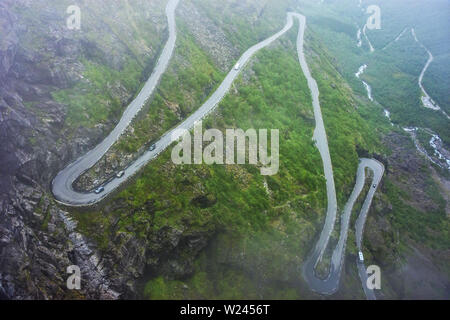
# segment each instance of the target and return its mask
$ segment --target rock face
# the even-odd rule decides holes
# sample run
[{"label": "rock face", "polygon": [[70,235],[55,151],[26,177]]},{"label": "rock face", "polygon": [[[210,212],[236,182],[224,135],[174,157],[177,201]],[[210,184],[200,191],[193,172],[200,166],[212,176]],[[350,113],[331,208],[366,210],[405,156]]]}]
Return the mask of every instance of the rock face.
[{"label": "rock face", "polygon": [[[0,290],[3,297],[18,299],[61,299],[68,298],[73,299],[86,297],[100,299],[115,299],[119,297],[118,293],[111,288],[111,284],[107,279],[97,256],[82,235],[73,230],[74,225],[66,213],[52,205],[36,185],[29,186],[14,182],[16,186],[15,196],[3,197],[0,203],[0,208],[3,215],[1,220],[0,231],[1,264],[0,281]],[[66,287],[67,272],[67,266],[75,265],[80,266],[82,278],[82,291],[70,292]],[[38,201],[42,201],[47,215],[35,211]]]},{"label": "rock face", "polygon": [[[131,46],[137,60],[154,60],[157,56],[157,49],[143,45],[139,39],[127,46],[118,37],[108,29],[108,18],[96,20],[97,26],[87,20],[86,33],[73,33],[65,27],[65,9],[57,1],[50,6],[47,1],[5,0],[0,2],[0,297],[10,299],[53,299],[82,298],[117,299],[124,290],[123,278],[116,278],[115,282],[108,281],[108,266],[103,265],[94,245],[76,231],[76,224],[69,215],[58,207],[50,194],[50,184],[54,176],[61,168],[96,144],[110,129],[114,119],[110,119],[111,124],[89,128],[80,128],[70,131],[65,124],[67,107],[54,101],[51,92],[61,89],[69,89],[78,81],[83,78],[84,60],[100,56],[110,68],[122,69],[124,57],[131,56]],[[164,35],[165,17],[158,1],[147,2],[146,11],[141,13]],[[82,288],[78,291],[68,290],[66,284],[68,276],[66,268],[76,264],[81,268]],[[109,42],[97,44],[91,41],[89,30],[98,27],[98,36],[105,32]],[[116,15],[122,10],[119,4],[102,1],[95,4],[109,9],[109,14]],[[119,23],[116,32],[128,32],[129,25],[118,19]],[[132,96],[135,92],[125,92],[124,96]]]},{"label": "rock face", "polygon": [[238,50],[227,38],[223,30],[222,30],[205,13],[188,1],[181,3],[179,13],[180,17],[182,17],[187,24],[190,31],[194,36],[198,44],[209,54],[221,71],[225,72],[231,69],[234,63],[240,55]]},{"label": "rock face", "polygon": [[[69,32],[65,26],[65,8],[56,0],[1,0],[0,5],[0,298],[15,299],[111,299],[136,297],[136,280],[144,274],[156,274],[178,279],[192,275],[195,256],[203,250],[216,232],[213,223],[194,229],[185,219],[178,226],[166,226],[156,231],[144,229],[145,237],[137,236],[147,221],[125,226],[126,232],[119,230],[114,211],[127,208],[118,200],[105,206],[100,212],[112,223],[105,243],[100,244],[80,233],[71,215],[56,204],[50,192],[51,181],[58,171],[91,148],[110,131],[119,114],[111,115],[105,124],[89,127],[67,128],[68,106],[55,101],[52,94],[55,90],[70,89],[79,82],[90,82],[84,76],[87,61],[94,61],[113,70],[121,71],[129,58],[134,59],[142,67],[142,78],[149,74],[163,44],[166,25],[163,0],[112,1],[106,0],[83,1],[83,32]],[[231,68],[240,51],[227,40],[226,34],[213,19],[191,1],[182,1],[177,13],[198,44],[209,54],[216,65],[224,72]],[[417,187],[413,191],[413,205],[426,211],[436,209],[435,204],[421,190],[426,177],[420,175],[421,160],[400,147],[405,144],[404,138],[392,136],[392,145],[399,147],[389,160],[390,174],[410,175]],[[375,232],[367,235],[373,244],[374,257],[385,255],[383,239],[376,238],[381,233],[394,234],[387,220],[382,217],[373,223]],[[104,164],[97,173],[100,180],[122,167],[133,158],[105,159],[111,168]],[[72,264],[81,268],[81,290],[75,291],[67,289],[66,282],[69,275],[66,271]],[[135,93],[119,82],[107,84],[123,107]],[[200,208],[207,208],[217,201],[213,195],[199,193],[191,202]],[[233,251],[223,257],[223,263],[242,265],[242,252]],[[160,36],[152,45],[145,41],[148,33],[139,38],[139,34],[145,30]],[[393,209],[388,204],[376,209],[383,214],[389,214]],[[154,212],[154,204],[148,202],[141,210],[150,213]],[[248,264],[264,276],[262,269],[258,269],[259,259]],[[94,183],[88,178],[80,182],[81,188]],[[253,10],[255,19],[263,10]],[[180,106],[167,106],[176,111]],[[296,263],[291,266],[294,275]]]},{"label": "rock face", "polygon": [[[3,0],[0,4],[0,297],[10,299],[67,299],[78,298],[110,299],[136,297],[136,280],[147,271],[157,270],[170,277],[182,277],[192,273],[194,257],[206,246],[214,231],[209,229],[194,232],[187,227],[165,228],[142,239],[128,233],[113,231],[106,248],[96,249],[97,244],[77,232],[77,223],[55,203],[50,190],[51,181],[57,172],[98,143],[111,129],[121,112],[111,114],[106,123],[90,127],[68,127],[66,120],[68,116],[68,106],[55,100],[53,92],[63,89],[71,91],[79,82],[89,85],[89,79],[85,77],[86,63],[92,62],[120,72],[131,58],[142,68],[141,82],[148,76],[166,39],[165,2],[157,0],[137,0],[130,2],[100,0],[81,3],[81,31],[68,30],[66,26],[66,7],[53,0]],[[177,12],[188,24],[189,31],[222,70],[229,70],[240,51],[228,41],[224,33],[208,16],[189,1],[184,1]],[[123,108],[135,94],[119,81],[106,84]],[[69,275],[66,271],[72,264],[81,268],[82,289],[78,291],[67,290],[66,282]],[[206,195],[197,199],[199,206],[208,206],[216,200]],[[132,159],[128,158],[119,162],[109,161],[119,167]],[[80,181],[81,186],[92,185],[93,180]],[[98,174],[100,178],[108,175],[107,168]]]},{"label": "rock face", "polygon": [[[364,247],[368,249],[373,256],[373,260],[382,268],[386,281],[393,289],[392,296],[387,298],[404,299],[449,299],[449,292],[450,280],[443,267],[449,263],[449,250],[441,248],[432,248],[411,238],[404,232],[399,232],[393,221],[393,216],[398,215],[394,205],[379,193],[375,199],[367,221],[365,232]],[[387,170],[385,180],[389,179],[393,184],[408,195],[408,204],[415,210],[419,210],[424,215],[428,215],[439,210],[439,206],[427,190],[427,182],[431,177],[424,168],[434,171],[429,160],[416,150],[414,145],[408,136],[392,133],[384,137],[384,143],[393,151],[387,158]],[[443,185],[434,191],[444,195],[449,190]],[[402,251],[398,245],[402,241],[410,248],[406,251]],[[447,179],[434,173],[432,179],[441,179],[447,183]],[[431,228],[428,233],[436,233]]]},{"label": "rock face", "polygon": [[[91,145],[103,133],[95,129],[90,135],[83,131],[83,136],[93,137],[74,144],[62,144],[58,146],[56,142],[60,138],[60,131],[64,124],[65,108],[51,100],[50,91],[52,86],[67,87],[74,81],[82,66],[79,62],[64,63],[71,55],[75,55],[80,47],[63,39],[61,34],[55,34],[49,41],[49,45],[54,45],[54,66],[47,65],[40,52],[30,51],[21,46],[18,33],[24,32],[24,27],[11,9],[13,4],[27,6],[26,2],[7,1],[0,4],[0,25],[2,32],[0,47],[0,223],[0,294],[6,298],[23,299],[75,298],[80,297],[117,298],[118,294],[110,288],[100,270],[92,261],[95,257],[95,253],[89,249],[87,243],[69,228],[64,219],[65,215],[47,196],[49,184],[55,172],[62,164],[80,153]],[[68,290],[65,284],[67,276],[66,267],[79,264],[84,278],[84,287],[82,291],[75,293]],[[31,112],[25,105],[25,101],[36,101],[38,109],[45,114],[45,118],[40,118]],[[57,56],[63,51],[69,52],[68,58]],[[40,146],[33,145],[38,139]]]}]

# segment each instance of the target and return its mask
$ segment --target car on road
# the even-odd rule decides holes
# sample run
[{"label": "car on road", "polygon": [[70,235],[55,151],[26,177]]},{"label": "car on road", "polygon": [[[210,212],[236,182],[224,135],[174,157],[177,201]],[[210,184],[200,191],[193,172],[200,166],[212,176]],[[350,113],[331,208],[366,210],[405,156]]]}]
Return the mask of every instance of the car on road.
[{"label": "car on road", "polygon": [[154,151],[156,148],[156,144],[152,144],[149,149],[149,151]]},{"label": "car on road", "polygon": [[377,188],[377,184],[373,184],[373,188]]},{"label": "car on road", "polygon": [[103,190],[105,190],[103,186],[98,187],[97,190],[96,188],[94,192],[97,194],[99,194],[103,192],[105,191]]},{"label": "car on road", "polygon": [[240,66],[240,63],[237,63],[234,68],[234,70],[237,70],[235,71],[239,70]]},{"label": "car on road", "polygon": [[362,251],[359,251],[358,254],[358,258],[359,262],[362,262],[360,263],[364,262],[364,259]]},{"label": "car on road", "polygon": [[126,171],[121,170],[123,171],[119,171],[116,175],[117,178],[120,178],[124,176],[125,172]]}]

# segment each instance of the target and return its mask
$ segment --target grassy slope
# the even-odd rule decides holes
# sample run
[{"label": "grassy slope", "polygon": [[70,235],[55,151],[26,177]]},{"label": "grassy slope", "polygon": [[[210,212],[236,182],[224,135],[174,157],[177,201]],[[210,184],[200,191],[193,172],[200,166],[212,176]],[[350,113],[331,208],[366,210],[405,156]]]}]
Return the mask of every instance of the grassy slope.
[{"label": "grassy slope", "polygon": [[[185,118],[199,107],[204,101],[215,89],[221,81],[224,75],[215,68],[210,59],[199,47],[193,40],[192,36],[188,34],[183,24],[179,20],[178,25],[179,35],[177,39],[177,46],[174,53],[175,57],[173,61],[164,75],[156,93],[148,103],[142,116],[136,118],[133,124],[134,132],[123,136],[112,148],[127,152],[135,152],[147,142],[156,139],[169,129],[179,123],[180,118]],[[177,110],[175,112],[167,106],[172,106]]]},{"label": "grassy slope", "polygon": [[[66,89],[56,89],[52,94],[54,100],[67,106],[68,113],[65,122],[65,129],[71,132],[80,128],[91,128],[99,124],[104,124],[116,121],[120,117],[125,105],[120,101],[122,97],[117,91],[119,87],[129,97],[134,96],[138,91],[143,81],[149,74],[147,66],[151,67],[155,62],[166,36],[164,30],[159,30],[166,25],[158,25],[149,19],[148,9],[140,11],[139,7],[144,5],[138,1],[131,4],[127,1],[117,3],[109,10],[94,2],[81,7],[82,18],[81,30],[69,35],[76,41],[80,40],[87,44],[76,58],[83,67],[83,80]],[[151,4],[152,15],[158,20],[162,19],[165,6],[164,2],[156,2]],[[68,5],[73,4],[66,1],[58,1],[55,5],[60,12],[64,12]],[[29,41],[39,42],[39,35],[35,34]],[[111,55],[104,55],[107,51],[112,51]]]},{"label": "grassy slope", "polygon": [[[255,76],[247,85],[239,81],[236,85],[238,93],[227,96],[217,114],[206,122],[207,126],[222,128],[228,127],[281,128],[280,172],[277,176],[266,178],[271,192],[269,197],[264,189],[262,178],[251,166],[241,167],[213,167],[206,179],[206,193],[217,196],[217,204],[203,213],[206,218],[211,210],[218,223],[218,228],[224,232],[215,243],[216,250],[207,250],[197,261],[198,271],[187,285],[198,289],[189,291],[189,298],[202,297],[234,298],[257,295],[256,283],[262,279],[248,274],[249,266],[259,267],[261,275],[271,283],[260,293],[272,298],[305,296],[309,294],[301,282],[297,268],[307,253],[312,239],[322,222],[325,204],[325,194],[320,157],[311,142],[312,132],[314,124],[311,112],[309,93],[296,58],[292,42],[287,42],[284,46],[265,51],[258,55],[254,66]],[[339,84],[338,77],[329,64],[323,67],[329,74],[315,72],[323,94],[324,112],[330,134],[330,143],[338,187],[340,198],[345,200],[352,185],[357,162],[355,146],[358,142],[374,149],[375,143],[366,133],[371,131],[353,109],[354,102],[347,99],[348,88]],[[153,298],[164,297],[178,297],[184,291],[176,292],[180,287],[178,282],[167,282],[162,277],[150,281],[146,288],[146,294]],[[234,256],[238,250],[244,250],[247,266],[227,268],[221,262],[224,254]],[[214,260],[214,272],[205,272],[212,266],[204,260]],[[242,281],[228,282],[229,279],[241,279]],[[135,195],[141,188],[129,192]],[[291,41],[295,35],[295,30],[291,34]]]},{"label": "grassy slope", "polygon": [[[257,298],[263,296],[269,298],[295,298],[312,296],[300,278],[299,268],[322,224],[326,202],[320,157],[311,142],[313,123],[309,94],[295,54],[294,42],[296,33],[294,29],[276,45],[261,52],[246,71],[253,70],[254,74],[249,80],[239,79],[232,93],[225,98],[217,112],[206,121],[206,125],[224,129],[231,127],[280,128],[280,171],[278,175],[267,178],[270,194],[264,189],[263,178],[254,166],[175,166],[170,163],[170,150],[146,167],[136,182],[117,195],[112,203],[124,203],[121,209],[116,209],[109,217],[103,210],[87,215],[77,215],[82,230],[106,248],[112,222],[117,218],[119,231],[145,238],[167,226],[215,232],[217,236],[208,249],[198,256],[194,276],[183,281],[170,280],[158,275],[147,283],[144,294],[148,298]],[[321,91],[321,100],[331,151],[340,206],[345,202],[352,186],[357,164],[356,144],[363,146],[371,152],[381,151],[374,133],[388,130],[380,108],[377,113],[365,102],[352,97],[351,92],[332,65],[337,63],[329,54],[319,39],[322,34],[317,28],[309,28],[307,36],[308,58]],[[193,84],[181,92],[169,77],[161,83],[161,92],[175,102],[193,96],[200,99],[209,93]],[[360,298],[361,292],[355,289],[360,283],[353,277],[347,277],[344,284],[345,292]],[[208,207],[202,208],[192,200],[205,194],[214,200]],[[196,45],[189,36],[182,36],[182,45],[197,52]],[[182,71],[196,79],[204,69],[190,67]],[[192,66],[206,60],[196,60],[204,54],[186,55]],[[253,38],[233,40],[244,48]],[[394,210],[402,210],[403,203],[400,199]],[[218,74],[213,65],[209,75]],[[396,218],[400,225],[405,215]],[[146,209],[148,203],[152,203],[152,210]],[[182,289],[186,283],[190,290]],[[243,262],[238,259],[243,253]]]},{"label": "grassy slope", "polygon": [[104,123],[109,120],[120,118],[122,111],[122,106],[120,101],[113,93],[114,88],[110,87],[111,83],[118,82],[122,83],[129,92],[134,92],[139,88],[142,69],[134,59],[130,59],[126,66],[121,70],[115,70],[104,65],[86,60],[82,60],[86,70],[83,75],[89,82],[79,82],[74,88],[58,90],[52,93],[54,100],[67,105],[68,111],[65,125],[71,128],[84,127],[92,127],[96,125]]},{"label": "grassy slope", "polygon": [[[381,1],[379,5],[382,13],[382,30],[368,30],[367,34],[376,50],[373,54],[369,52],[367,44],[363,36],[363,47],[357,48],[356,41],[357,25],[363,26],[368,16],[357,7],[357,1],[351,0],[331,1],[326,5],[318,5],[308,1],[299,8],[308,15],[311,24],[327,47],[332,56],[336,58],[334,62],[339,71],[356,92],[362,96],[367,96],[362,83],[353,75],[363,63],[369,66],[361,78],[372,86],[374,98],[385,108],[391,111],[392,120],[402,126],[412,125],[430,128],[439,134],[447,144],[450,140],[448,121],[441,114],[424,108],[420,100],[421,92],[417,82],[420,73],[428,58],[427,53],[415,42],[409,29],[398,42],[392,44],[385,50],[381,50],[407,27],[414,27],[419,38],[431,51],[435,58],[424,77],[424,86],[445,111],[449,108],[447,93],[450,87],[450,78],[446,76],[450,71],[446,62],[448,58],[448,20],[445,13],[448,8],[448,2],[438,0],[431,6],[424,2],[405,0],[401,2],[389,1]],[[428,21],[436,21],[429,25]]]}]

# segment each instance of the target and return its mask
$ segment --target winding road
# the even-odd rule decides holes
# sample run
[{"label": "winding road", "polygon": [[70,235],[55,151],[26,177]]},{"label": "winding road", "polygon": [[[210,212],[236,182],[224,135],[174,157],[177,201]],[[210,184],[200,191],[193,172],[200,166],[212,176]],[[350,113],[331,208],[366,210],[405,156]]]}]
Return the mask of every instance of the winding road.
[{"label": "winding road", "polygon": [[[315,267],[320,260],[327,246],[336,221],[337,207],[336,193],[331,159],[329,151],[327,137],[320,107],[318,86],[311,74],[303,52],[304,36],[306,25],[306,19],[303,15],[291,12],[287,13],[287,21],[283,29],[272,36],[248,49],[237,61],[240,67],[231,70],[217,89],[205,103],[196,111],[175,128],[167,132],[157,141],[155,150],[146,152],[127,168],[123,177],[114,179],[103,185],[104,190],[100,195],[93,192],[78,192],[73,189],[73,184],[76,179],[99,161],[113,144],[117,141],[127,127],[153,93],[173,54],[176,38],[175,13],[179,0],[170,0],[166,8],[169,31],[169,37],[167,42],[152,74],[138,95],[126,109],[118,124],[106,138],[92,150],[69,165],[56,176],[52,184],[52,191],[57,201],[68,206],[86,206],[94,204],[102,200],[149,162],[171,145],[173,141],[180,137],[182,133],[181,129],[192,129],[195,123],[203,118],[217,106],[229,90],[233,82],[240,73],[244,66],[252,57],[257,52],[270,44],[291,29],[294,17],[299,20],[299,30],[297,40],[297,48],[299,61],[311,92],[316,126],[313,137],[322,159],[326,183],[328,204],[325,222],[320,238],[306,262],[303,269],[303,275],[311,289],[322,294],[331,294],[338,289],[348,231],[348,227],[353,206],[362,190],[365,182],[365,168],[371,169],[374,173],[373,183],[378,186],[384,172],[384,166],[375,160],[367,159],[361,159],[358,169],[355,187],[343,211],[341,232],[338,244],[333,253],[332,262],[329,276],[324,281],[315,276]],[[357,240],[360,248],[364,223],[376,188],[370,188],[356,225]]]},{"label": "winding road", "polygon": [[92,192],[76,192],[72,186],[76,179],[99,161],[112,145],[116,142],[135,116],[142,108],[154,91],[157,84],[167,67],[175,47],[176,31],[174,14],[179,0],[170,0],[167,6],[166,11],[169,24],[169,38],[154,71],[135,100],[128,106],[118,124],[108,136],[96,147],[58,173],[52,183],[52,191],[57,201],[68,206],[85,206],[97,203],[107,196],[149,162],[155,158],[181,136],[183,129],[191,129],[197,121],[202,119],[216,107],[226,94],[246,63],[250,60],[253,55],[276,40],[290,29],[293,24],[294,13],[288,13],[287,22],[283,29],[272,36],[253,46],[243,53],[237,62],[241,66],[231,70],[217,89],[204,104],[191,115],[175,128],[167,132],[155,143],[156,149],[145,153],[127,168],[123,177],[114,179],[103,185],[104,191],[99,194]]},{"label": "winding road", "polygon": [[450,117],[445,111],[440,108],[437,104],[429,95],[422,84],[424,76],[430,64],[433,62],[434,58],[432,54],[424,44],[418,40],[414,27],[411,30],[413,37],[418,44],[426,51],[428,55],[428,59],[423,69],[422,70],[418,80],[418,84],[423,94],[421,98],[422,103],[425,108],[431,109],[437,111],[441,111],[444,116],[448,119],[450,119]]},{"label": "winding road", "polygon": [[125,170],[125,174],[120,180],[115,179],[104,185],[103,186],[105,190],[102,194],[96,194],[93,192],[80,193],[73,189],[73,184],[77,178],[97,163],[120,137],[133,119],[143,107],[154,91],[162,75],[166,70],[175,48],[176,38],[175,10],[180,0],[170,0],[166,7],[166,14],[168,22],[169,36],[153,72],[138,95],[125,110],[118,124],[104,140],[94,148],[61,171],[57,175],[52,182],[52,191],[57,201],[68,206],[84,206],[93,204],[98,202],[104,198],[113,191],[128,178],[134,174],[145,164],[144,160],[153,158],[162,151],[160,146],[156,148],[153,152],[145,154]]},{"label": "winding road", "polygon": [[[320,106],[319,95],[319,91],[317,83],[311,74],[303,52],[304,37],[304,33],[306,26],[306,19],[303,15],[295,14],[298,18],[300,22],[299,31],[297,41],[297,48],[299,61],[304,74],[307,80],[311,93],[316,125],[313,138],[320,153],[322,159],[324,172],[326,180],[327,198],[328,201],[327,212],[323,228],[319,238],[313,250],[308,257],[303,267],[303,276],[306,281],[312,290],[321,294],[331,294],[337,291],[339,284],[342,269],[350,219],[353,207],[363,189],[365,182],[365,169],[368,168],[373,171],[374,177],[371,186],[376,185],[370,188],[356,224],[357,241],[358,248],[361,248],[361,242],[364,224],[374,195],[380,181],[384,173],[384,166],[378,161],[371,159],[361,159],[358,168],[355,187],[342,213],[340,235],[337,246],[333,252],[331,262],[329,273],[325,280],[316,276],[315,271],[316,266],[320,262],[327,247],[336,221],[337,211],[337,205],[335,185],[332,164],[328,146],[327,137]],[[375,297],[366,294],[369,299]],[[363,286],[366,292],[365,282],[363,282]],[[365,275],[365,269],[364,264],[360,263],[364,269]]]}]

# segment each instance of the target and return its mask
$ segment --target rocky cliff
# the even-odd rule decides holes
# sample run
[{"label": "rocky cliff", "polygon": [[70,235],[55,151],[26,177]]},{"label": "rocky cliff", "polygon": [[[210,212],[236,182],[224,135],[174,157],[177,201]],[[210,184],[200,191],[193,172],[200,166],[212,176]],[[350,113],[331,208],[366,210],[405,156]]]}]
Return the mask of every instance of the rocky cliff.
[{"label": "rocky cliff", "polygon": [[[51,181],[57,172],[98,143],[111,129],[144,80],[149,76],[167,36],[165,12],[166,1],[80,1],[81,17],[81,30],[69,30],[66,25],[68,2],[37,0],[7,0],[0,3],[0,258],[0,297],[12,299],[66,299],[79,298],[116,299],[136,296],[136,279],[144,275],[144,270],[165,269],[167,274],[182,276],[192,272],[194,256],[205,246],[212,230],[193,231],[187,227],[169,227],[147,237],[145,241],[135,236],[118,232],[112,234],[105,246],[80,234],[73,216],[54,201],[50,189]],[[199,11],[189,0],[180,5],[180,16],[201,47],[209,52],[216,65],[223,70],[229,69],[239,52],[226,38],[225,34],[203,11]],[[82,290],[69,291],[66,286],[66,268],[71,265],[80,265],[82,276]],[[97,103],[101,103],[103,108],[95,111],[107,114],[98,121],[86,106],[78,106],[93,96],[102,96],[89,106],[97,108]],[[182,260],[178,256],[181,251],[191,258]],[[104,210],[110,212],[117,209],[119,203]],[[73,118],[74,108],[80,108],[79,112]],[[151,202],[145,209],[151,211]],[[182,56],[177,58],[184,64]]]},{"label": "rocky cliff", "polygon": [[[219,231],[213,214],[202,212],[201,220],[192,211],[185,212],[167,196],[156,204],[152,198],[142,204],[134,194],[117,197],[97,210],[70,212],[57,204],[50,193],[51,180],[59,170],[94,146],[109,132],[140,85],[147,78],[167,37],[164,9],[166,1],[150,0],[79,0],[82,15],[81,31],[68,30],[66,26],[66,7],[73,3],[53,0],[4,0],[0,3],[0,299],[115,299],[137,297],[137,280],[144,276],[161,276],[169,280],[187,279],[195,273],[195,260]],[[207,62],[221,72],[228,71],[242,51],[262,38],[279,30],[284,22],[285,10],[266,7],[267,1],[236,1],[226,9],[245,18],[240,25],[227,21],[232,14],[223,15],[216,1],[181,1],[176,21],[196,44],[187,48],[207,53]],[[394,278],[405,273],[397,263],[402,256],[398,251],[399,230],[405,233],[405,243],[413,243],[405,231],[407,219],[398,215],[400,205],[386,198],[391,189],[384,188],[375,201],[369,218],[366,246],[376,261],[391,267],[388,277]],[[393,181],[393,186],[412,194],[411,207],[418,208],[420,214],[437,211],[439,207],[429,193],[423,192],[431,183],[425,183],[428,164],[418,155],[400,147],[407,144],[405,136],[389,136],[384,141],[395,152],[387,158],[389,168],[386,178]],[[231,266],[266,281],[268,277],[264,270],[271,270],[274,260],[256,259],[240,247],[225,245],[225,251],[215,250],[217,261],[208,260],[208,269],[214,263],[230,268]],[[192,173],[184,173],[179,186],[171,186],[165,190],[190,189],[190,199],[179,191],[181,202],[188,203],[195,209],[212,207],[218,201],[200,182],[208,178],[209,170],[201,168]],[[130,159],[134,156],[132,153],[109,153],[85,178],[81,187],[89,186],[115,171],[112,155]],[[66,289],[67,266],[78,265],[82,273],[82,289],[79,292]],[[185,53],[175,52],[174,63],[167,72],[179,83],[187,78],[177,78],[181,71],[189,70]],[[448,284],[447,277],[439,275],[449,263],[444,260],[444,268],[430,268],[414,278],[435,284],[434,278]],[[287,267],[295,282],[298,263],[279,266],[270,280],[291,282],[291,278],[284,279]],[[158,163],[159,178],[168,181],[175,169],[170,161]],[[180,102],[161,94],[164,104],[179,117]],[[448,249],[421,250],[434,258],[440,254],[448,256]],[[182,92],[186,104],[191,103],[189,112],[195,107],[193,92]],[[213,87],[210,82],[199,90],[200,101]],[[409,297],[407,290],[400,284],[394,297]],[[246,186],[246,176],[237,169],[236,180],[242,179],[242,188]],[[167,225],[157,225],[159,215],[166,214]],[[277,222],[279,229],[288,229],[287,223]],[[413,262],[405,265],[406,270],[419,259],[412,255]],[[433,272],[433,282],[422,275]],[[270,18],[261,23],[261,17],[270,12]],[[313,218],[302,220],[303,226],[310,224]],[[290,201],[276,210],[289,209]],[[251,26],[252,32],[239,32],[247,26]],[[345,292],[354,297],[354,286]]]},{"label": "rocky cliff", "polygon": [[[94,246],[78,233],[69,215],[57,206],[49,192],[51,180],[62,167],[89,149],[105,135],[118,118],[110,114],[102,126],[67,126],[67,104],[54,101],[53,93],[58,90],[72,90],[79,81],[92,81],[83,76],[87,64],[94,63],[119,71],[124,68],[125,59],[131,59],[141,66],[140,77],[146,77],[164,39],[166,24],[163,9],[165,5],[155,1],[143,5],[142,1],[135,1],[130,5],[115,1],[86,1],[81,5],[84,25],[81,31],[68,30],[66,26],[66,5],[58,1],[19,1],[8,0],[0,2],[0,273],[0,295],[5,298],[23,299],[90,298],[114,299],[124,292],[122,279],[116,279],[114,283],[106,279],[107,268],[100,263]],[[158,35],[146,42],[137,36],[125,42],[120,39],[122,34],[131,33],[133,28],[128,21],[132,17],[137,21],[148,21],[153,27],[148,31]],[[82,290],[74,292],[66,289],[66,268],[71,265],[79,265],[82,273]],[[111,99],[117,98],[125,104],[135,92],[121,83],[119,78],[113,85],[120,88]],[[110,19],[116,19],[116,25],[110,25]],[[123,15],[123,5],[130,11]]]}]

